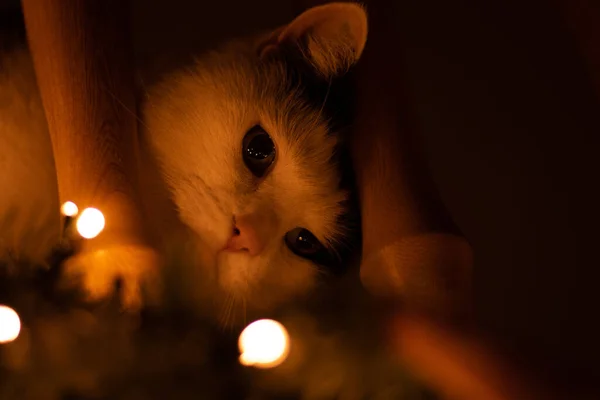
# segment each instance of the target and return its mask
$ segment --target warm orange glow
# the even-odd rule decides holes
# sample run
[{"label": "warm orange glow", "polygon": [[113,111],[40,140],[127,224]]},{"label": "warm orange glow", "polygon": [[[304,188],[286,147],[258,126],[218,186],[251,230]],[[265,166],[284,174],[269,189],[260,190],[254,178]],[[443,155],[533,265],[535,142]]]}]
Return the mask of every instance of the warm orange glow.
[{"label": "warm orange glow", "polygon": [[66,201],[61,207],[61,212],[64,216],[73,217],[77,215],[79,211],[77,205],[70,201]]},{"label": "warm orange glow", "polygon": [[287,357],[289,350],[289,336],[284,326],[278,322],[267,319],[263,319],[254,322],[247,326],[241,334],[239,338],[239,348],[242,353],[239,360],[242,365],[258,367],[259,368],[272,368],[281,364]]},{"label": "warm orange glow", "polygon": [[101,211],[97,209],[93,208],[85,208],[80,215],[77,221],[77,230],[82,237],[86,239],[91,239],[96,237],[101,233],[105,226],[105,219]]},{"label": "warm orange glow", "polygon": [[20,332],[21,326],[20,320],[18,314],[11,308],[6,306],[0,305],[0,343],[6,343],[14,341],[18,337]]}]

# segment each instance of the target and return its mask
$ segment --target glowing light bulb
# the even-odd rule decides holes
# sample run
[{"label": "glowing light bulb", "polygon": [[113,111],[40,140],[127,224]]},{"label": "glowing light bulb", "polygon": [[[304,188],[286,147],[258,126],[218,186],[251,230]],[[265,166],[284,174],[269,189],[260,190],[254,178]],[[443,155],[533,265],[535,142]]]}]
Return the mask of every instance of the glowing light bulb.
[{"label": "glowing light bulb", "polygon": [[61,213],[65,216],[69,217],[73,217],[77,215],[79,211],[77,205],[70,201],[66,201],[61,207]]},{"label": "glowing light bulb", "polygon": [[11,308],[6,306],[0,305],[0,343],[6,343],[14,341],[18,337],[20,332],[21,326],[20,320],[18,314]]},{"label": "glowing light bulb", "polygon": [[102,212],[95,208],[86,208],[82,212],[77,220],[77,230],[82,237],[87,239],[91,239],[96,237],[101,233],[105,226],[105,219]]},{"label": "glowing light bulb", "polygon": [[272,368],[281,364],[287,357],[289,350],[289,337],[287,331],[283,325],[276,321],[267,319],[262,319],[249,324],[240,335],[238,344],[241,354],[239,360],[242,365],[258,367],[259,368]]}]

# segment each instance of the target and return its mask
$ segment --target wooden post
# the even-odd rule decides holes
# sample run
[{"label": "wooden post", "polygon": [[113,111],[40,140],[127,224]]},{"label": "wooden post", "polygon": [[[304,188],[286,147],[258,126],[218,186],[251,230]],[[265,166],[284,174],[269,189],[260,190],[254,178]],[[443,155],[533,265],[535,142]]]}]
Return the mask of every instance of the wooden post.
[{"label": "wooden post", "polygon": [[[417,124],[411,109],[410,95],[405,85],[401,58],[403,42],[402,31],[394,17],[398,15],[395,0],[366,0],[365,4],[369,18],[369,35],[364,53],[356,68],[357,112],[351,142],[353,162],[356,173],[362,214],[363,254],[361,277],[364,285],[374,294],[386,297],[401,298],[405,305],[416,310],[454,317],[470,313],[472,255],[470,246],[457,229],[439,196],[423,155]],[[298,0],[299,5],[303,9],[325,2],[321,0]]]},{"label": "wooden post", "polygon": [[363,237],[363,261],[361,267],[361,277],[366,287],[376,294],[401,298],[406,306],[424,312],[447,316],[456,316],[470,311],[471,273],[472,261],[471,248],[454,224],[437,191],[424,156],[416,120],[411,108],[410,93],[405,84],[401,57],[403,40],[402,30],[396,20],[395,1],[373,0],[365,2],[369,16],[369,36],[363,57],[357,66],[356,76],[357,100],[357,119],[352,140],[353,163],[356,171],[361,205]]},{"label": "wooden post", "polygon": [[145,236],[136,192],[137,136],[136,106],[133,87],[133,69],[128,27],[128,3],[118,0],[22,0],[28,38],[42,99],[46,112],[55,158],[61,204],[66,201],[74,201],[81,210],[87,207],[95,207],[101,210],[106,220],[105,230],[96,238],[86,241],[81,255],[74,262],[85,275],[85,284],[93,297],[104,295],[112,288],[112,278],[124,274],[131,289],[128,301],[136,301],[137,284],[131,280],[139,279],[141,270],[152,265],[153,255]]}]

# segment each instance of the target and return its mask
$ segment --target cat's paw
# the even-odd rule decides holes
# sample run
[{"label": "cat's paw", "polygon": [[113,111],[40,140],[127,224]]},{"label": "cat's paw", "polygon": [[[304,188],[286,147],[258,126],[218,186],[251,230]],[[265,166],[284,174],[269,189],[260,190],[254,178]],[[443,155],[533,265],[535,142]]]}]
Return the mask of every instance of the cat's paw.
[{"label": "cat's paw", "polygon": [[76,285],[81,288],[87,301],[96,302],[112,296],[119,282],[119,292],[121,305],[126,311],[138,312],[145,303],[157,301],[160,289],[160,280],[158,276],[159,259],[155,250],[146,246],[136,245],[116,245],[99,249],[89,249],[81,251],[67,260],[64,265],[64,276],[63,285],[72,287]]}]

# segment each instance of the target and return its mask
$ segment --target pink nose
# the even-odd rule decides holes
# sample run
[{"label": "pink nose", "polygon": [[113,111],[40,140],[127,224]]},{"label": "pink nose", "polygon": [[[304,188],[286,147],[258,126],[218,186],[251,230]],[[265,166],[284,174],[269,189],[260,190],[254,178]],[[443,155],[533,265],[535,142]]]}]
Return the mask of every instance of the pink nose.
[{"label": "pink nose", "polygon": [[246,251],[252,256],[258,255],[263,250],[263,244],[257,232],[249,222],[241,218],[237,219],[233,229],[233,233],[226,246],[225,249],[229,251]]}]

